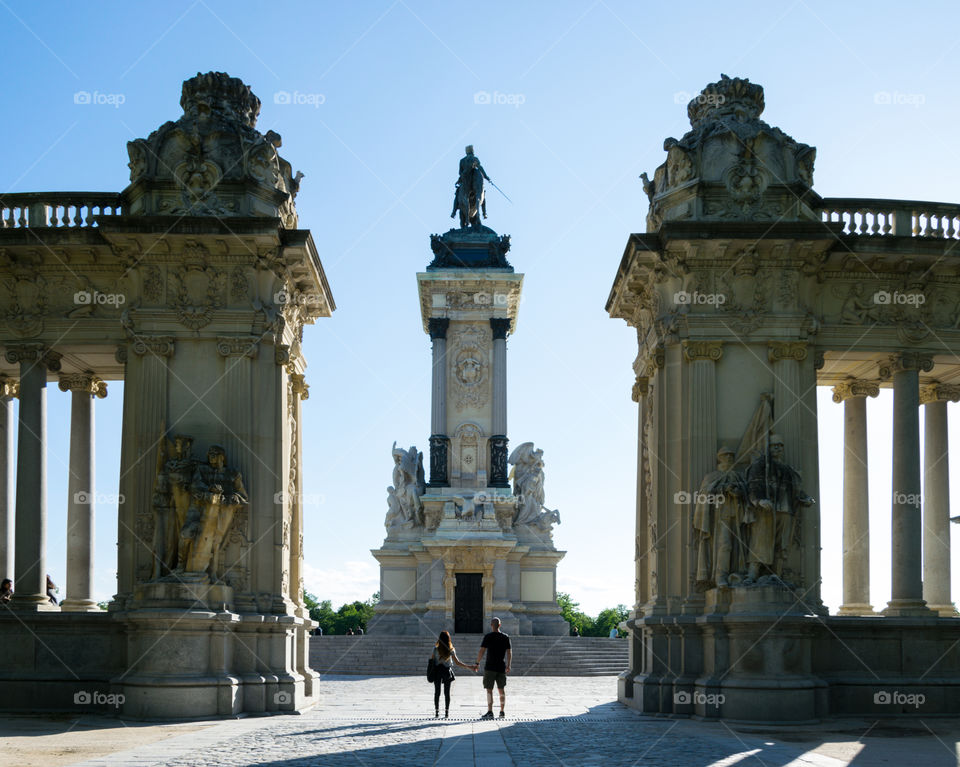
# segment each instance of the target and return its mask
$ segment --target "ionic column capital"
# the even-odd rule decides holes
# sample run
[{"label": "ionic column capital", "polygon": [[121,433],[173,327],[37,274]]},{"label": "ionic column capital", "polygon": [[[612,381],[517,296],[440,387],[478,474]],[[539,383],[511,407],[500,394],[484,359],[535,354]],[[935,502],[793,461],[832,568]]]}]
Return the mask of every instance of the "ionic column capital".
[{"label": "ionic column capital", "polygon": [[428,318],[428,329],[431,340],[445,339],[450,322],[449,318]]},{"label": "ionic column capital", "polygon": [[301,400],[306,400],[309,396],[309,385],[305,382],[305,378],[304,374],[290,374],[290,382],[291,390],[294,394],[299,395]]},{"label": "ionic column capital", "polygon": [[107,396],[107,384],[101,379],[91,372],[64,374],[59,377],[59,387],[61,391],[82,392],[102,399]]},{"label": "ionic column capital", "polygon": [[632,400],[638,404],[641,398],[647,396],[649,389],[649,378],[645,376],[640,376],[638,375],[632,389]]},{"label": "ionic column capital", "polygon": [[685,361],[691,362],[702,360],[717,362],[722,358],[723,348],[723,341],[717,340],[694,340],[686,339],[682,341],[682,350]]},{"label": "ionic column capital", "polygon": [[154,356],[167,357],[172,357],[175,351],[175,338],[172,336],[152,336],[136,335],[132,337],[132,346],[134,353],[141,357],[149,354]]},{"label": "ionic column capital", "polygon": [[956,402],[960,401],[960,385],[955,385],[943,384],[939,382],[934,382],[920,387],[920,404],[923,405],[938,402]]},{"label": "ionic column capital", "polygon": [[889,355],[887,359],[879,363],[878,369],[880,378],[886,381],[896,373],[913,370],[928,372],[932,370],[934,366],[932,355],[913,351],[903,351],[898,353]]},{"label": "ionic column capital", "polygon": [[511,328],[511,320],[508,318],[490,318],[489,320],[492,330],[494,340],[498,340],[505,339]]},{"label": "ionic column capital", "polygon": [[259,348],[259,337],[217,337],[217,351],[220,356],[227,357],[239,357],[243,356],[253,359],[257,359]]},{"label": "ionic column capital", "polygon": [[877,382],[849,377],[845,381],[833,387],[833,401],[836,403],[841,403],[848,399],[858,397],[877,397],[879,393],[879,385]]},{"label": "ionic column capital", "polygon": [[52,372],[60,371],[62,355],[41,344],[29,344],[7,345],[4,359],[10,364],[39,363]]},{"label": "ionic column capital", "polygon": [[805,341],[768,341],[768,360],[772,363],[784,360],[794,360],[800,362],[805,361],[808,351],[808,343]]}]

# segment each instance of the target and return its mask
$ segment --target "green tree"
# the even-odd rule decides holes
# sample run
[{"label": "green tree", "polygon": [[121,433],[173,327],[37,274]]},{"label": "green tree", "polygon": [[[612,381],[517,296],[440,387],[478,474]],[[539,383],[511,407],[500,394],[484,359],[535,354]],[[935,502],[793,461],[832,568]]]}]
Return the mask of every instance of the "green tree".
[{"label": "green tree", "polygon": [[346,634],[347,630],[361,628],[366,632],[367,624],[373,617],[375,605],[379,603],[379,593],[375,593],[365,601],[356,601],[342,605],[338,610],[333,611],[331,599],[320,601],[317,596],[305,591],[304,596],[304,604],[308,608],[311,619],[317,621],[324,635]]},{"label": "green tree", "polygon": [[627,619],[628,613],[627,609],[622,603],[613,608],[608,608],[601,611],[595,621],[594,627],[594,633],[589,634],[593,636],[608,636],[611,628],[616,628],[623,621]]},{"label": "green tree", "polygon": [[581,635],[594,635],[589,633],[593,628],[594,620],[583,612],[579,610],[579,603],[573,601],[570,595],[564,592],[558,592],[557,597],[557,602],[561,609],[561,614],[571,627],[576,627],[579,631]]}]

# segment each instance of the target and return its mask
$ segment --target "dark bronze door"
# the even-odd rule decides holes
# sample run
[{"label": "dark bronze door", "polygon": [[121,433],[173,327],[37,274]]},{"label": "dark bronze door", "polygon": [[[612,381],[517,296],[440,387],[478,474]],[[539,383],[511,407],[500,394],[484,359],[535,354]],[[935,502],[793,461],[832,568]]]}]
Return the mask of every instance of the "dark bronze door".
[{"label": "dark bronze door", "polygon": [[482,573],[456,573],[455,600],[455,633],[483,633],[483,610]]}]

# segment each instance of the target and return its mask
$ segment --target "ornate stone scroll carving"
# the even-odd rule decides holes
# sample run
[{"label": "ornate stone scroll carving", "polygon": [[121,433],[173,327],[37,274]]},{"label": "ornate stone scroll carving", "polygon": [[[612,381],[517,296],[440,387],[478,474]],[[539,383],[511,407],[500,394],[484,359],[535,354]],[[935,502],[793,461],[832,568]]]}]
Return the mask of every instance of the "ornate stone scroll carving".
[{"label": "ornate stone scroll carving", "polygon": [[686,339],[682,343],[683,355],[686,362],[693,362],[699,360],[705,360],[717,362],[722,358],[723,348],[723,341],[690,340]]},{"label": "ornate stone scroll carving", "polygon": [[645,376],[639,376],[638,374],[632,388],[631,397],[633,401],[639,403],[641,398],[648,395],[649,389],[649,378]]},{"label": "ornate stone scroll carving", "polygon": [[88,393],[102,399],[107,396],[107,383],[90,372],[61,375],[59,379],[58,385],[61,391],[78,391]]},{"label": "ornate stone scroll carving", "polygon": [[808,351],[808,344],[804,341],[791,341],[787,342],[775,341],[770,341],[768,344],[768,360],[772,363],[784,360],[794,360],[801,362],[806,359]]},{"label": "ornate stone scroll carving", "polygon": [[173,356],[175,349],[175,338],[172,336],[152,336],[134,335],[132,339],[133,352],[139,356],[143,356],[149,353],[154,356],[167,357]]},{"label": "ornate stone scroll carving", "polygon": [[20,364],[24,362],[31,362],[40,364],[53,372],[58,372],[61,367],[62,354],[52,350],[42,344],[20,344],[7,346],[5,353],[5,360],[11,364]]},{"label": "ornate stone scroll carving", "polygon": [[833,392],[832,398],[835,403],[841,403],[850,398],[857,397],[877,397],[879,393],[879,384],[876,382],[848,377],[845,382],[835,385],[832,390]]},{"label": "ornate stone scroll carving", "polygon": [[889,356],[887,360],[880,363],[878,367],[879,377],[883,380],[889,380],[895,373],[910,370],[915,370],[923,372],[930,372],[934,366],[932,355],[913,351],[904,351]]},{"label": "ornate stone scroll carving", "polygon": [[259,351],[259,337],[254,336],[252,337],[217,337],[217,353],[224,357],[239,356],[245,356],[251,359],[256,359]]},{"label": "ornate stone scroll carving", "polygon": [[922,405],[934,402],[956,402],[960,401],[960,385],[943,384],[939,382],[934,382],[920,387],[920,404]]},{"label": "ornate stone scroll carving", "polygon": [[291,392],[294,394],[299,396],[301,400],[305,400],[309,398],[309,385],[305,381],[305,375],[293,373],[290,377]]}]

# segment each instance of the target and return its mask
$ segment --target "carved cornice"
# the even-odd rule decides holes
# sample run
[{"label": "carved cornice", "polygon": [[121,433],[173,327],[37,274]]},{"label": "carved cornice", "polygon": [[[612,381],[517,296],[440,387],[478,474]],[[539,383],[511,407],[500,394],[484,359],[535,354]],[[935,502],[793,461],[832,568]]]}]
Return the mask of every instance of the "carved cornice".
[{"label": "carved cornice", "polygon": [[0,376],[0,400],[4,401],[10,399],[19,397],[19,382],[6,376]]},{"label": "carved cornice", "polygon": [[5,354],[6,361],[11,364],[32,363],[39,363],[52,372],[58,372],[61,367],[62,354],[51,350],[42,344],[21,344],[7,346]]},{"label": "carved cornice", "polygon": [[107,397],[107,383],[89,371],[84,373],[74,373],[61,375],[59,379],[59,388],[61,391],[80,392],[96,396],[101,399]]},{"label": "carved cornice", "polygon": [[850,377],[845,381],[833,387],[833,402],[840,403],[850,398],[861,397],[877,397],[879,393],[879,383],[867,380],[857,379]]},{"label": "carved cornice", "polygon": [[632,389],[632,401],[639,403],[641,398],[647,396],[649,389],[649,378],[645,376],[640,376],[638,375]]},{"label": "carved cornice", "polygon": [[172,357],[175,351],[175,338],[172,336],[148,336],[136,335],[132,337],[133,352],[139,356],[143,356],[147,354],[164,357]]},{"label": "carved cornice", "polygon": [[921,405],[939,402],[956,402],[960,401],[960,385],[951,385],[935,382],[920,387],[920,396],[919,401]]},{"label": "carved cornice", "polygon": [[450,321],[449,318],[428,318],[428,329],[431,340],[446,339],[446,336]]},{"label": "carved cornice", "polygon": [[295,374],[290,374],[290,384],[292,393],[299,395],[301,400],[306,400],[309,396],[309,385],[305,381],[305,376],[302,374]]},{"label": "carved cornice", "polygon": [[500,340],[505,339],[511,328],[512,323],[510,318],[490,318],[489,320],[492,330],[493,340]]},{"label": "carved cornice", "polygon": [[684,359],[688,362],[692,362],[700,360],[712,361],[717,362],[722,358],[723,348],[723,341],[715,340],[716,341],[690,340],[682,340],[682,346]]},{"label": "carved cornice", "polygon": [[804,341],[790,341],[786,342],[776,341],[770,341],[768,344],[768,360],[772,363],[785,360],[794,360],[800,362],[804,361],[807,357],[808,349],[808,343]]},{"label": "carved cornice", "polygon": [[934,366],[932,355],[911,351],[905,351],[890,355],[888,359],[879,363],[879,375],[882,380],[889,380],[895,373],[915,370],[925,372],[931,371]]},{"label": "carved cornice", "polygon": [[217,350],[220,355],[224,357],[239,356],[245,356],[251,359],[257,359],[259,348],[259,337],[254,336],[252,337],[217,337]]}]

